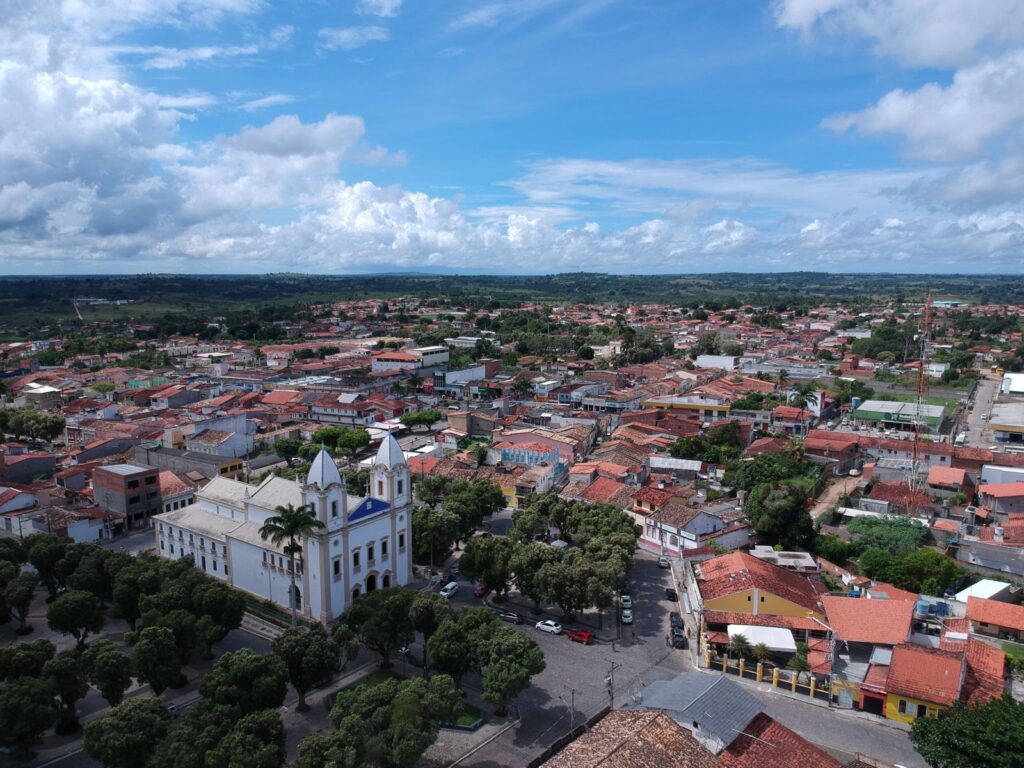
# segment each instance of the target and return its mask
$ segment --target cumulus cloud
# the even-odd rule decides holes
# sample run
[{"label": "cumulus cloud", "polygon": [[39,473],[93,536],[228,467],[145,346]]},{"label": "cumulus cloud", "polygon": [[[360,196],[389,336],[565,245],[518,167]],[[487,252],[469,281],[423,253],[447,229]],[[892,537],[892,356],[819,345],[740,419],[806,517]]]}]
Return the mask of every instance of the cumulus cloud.
[{"label": "cumulus cloud", "polygon": [[978,154],[988,143],[1001,136],[1009,129],[1018,127],[1024,116],[1024,49],[1008,53],[997,59],[985,61],[958,71],[948,87],[930,83],[915,91],[893,90],[872,106],[859,112],[834,116],[823,121],[824,127],[841,132],[852,129],[866,135],[896,135],[906,139],[909,150],[915,155],[939,162],[947,162],[966,159]]},{"label": "cumulus cloud", "polygon": [[387,41],[390,36],[388,29],[380,26],[356,26],[354,27],[328,28],[321,29],[318,34],[318,47],[325,50],[354,50],[365,46],[371,43]]}]

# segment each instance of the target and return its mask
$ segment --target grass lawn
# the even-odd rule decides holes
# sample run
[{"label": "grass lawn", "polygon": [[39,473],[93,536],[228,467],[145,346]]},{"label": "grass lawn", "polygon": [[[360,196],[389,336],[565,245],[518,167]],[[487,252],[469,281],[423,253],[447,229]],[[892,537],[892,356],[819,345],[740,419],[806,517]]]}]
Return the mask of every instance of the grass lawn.
[{"label": "grass lawn", "polygon": [[1002,650],[1010,657],[1017,660],[1024,660],[1024,646],[1015,643],[1006,642],[1002,644]]},{"label": "grass lawn", "polygon": [[460,705],[456,719],[454,724],[459,726],[468,727],[474,724],[481,716],[481,712],[479,709],[465,701],[460,701]]}]

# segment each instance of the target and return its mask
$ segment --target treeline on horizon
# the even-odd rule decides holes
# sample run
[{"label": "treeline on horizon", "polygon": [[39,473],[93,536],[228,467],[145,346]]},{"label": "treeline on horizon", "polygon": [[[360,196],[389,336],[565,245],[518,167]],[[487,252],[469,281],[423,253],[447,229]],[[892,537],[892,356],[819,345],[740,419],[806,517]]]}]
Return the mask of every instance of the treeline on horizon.
[{"label": "treeline on horizon", "polygon": [[207,315],[274,307],[272,314],[283,318],[311,304],[352,299],[410,297],[478,310],[515,307],[532,302],[605,303],[661,303],[682,307],[729,308],[748,304],[781,310],[809,308],[829,299],[866,307],[884,298],[913,304],[929,292],[935,297],[985,303],[1024,304],[1024,279],[1012,276],[849,274],[811,272],[757,274],[731,273],[672,275],[615,275],[592,273],[516,276],[456,276],[419,274],[319,275],[292,274],[242,275],[189,275],[155,274],[127,276],[25,276],[0,278],[0,324],[10,330],[52,322],[74,322],[74,297],[133,301],[123,306],[79,306],[87,321],[149,320],[177,313]]}]

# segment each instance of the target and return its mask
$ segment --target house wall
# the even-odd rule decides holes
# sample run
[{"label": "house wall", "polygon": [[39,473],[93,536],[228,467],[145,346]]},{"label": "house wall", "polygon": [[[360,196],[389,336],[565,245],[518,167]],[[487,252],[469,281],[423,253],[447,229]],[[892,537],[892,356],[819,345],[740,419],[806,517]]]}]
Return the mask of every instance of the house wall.
[{"label": "house wall", "polygon": [[813,616],[819,619],[824,619],[824,615],[819,612],[812,612],[805,607],[765,591],[754,588],[709,600],[705,600],[704,605],[706,610],[717,610],[744,613],[754,615],[801,616]]},{"label": "house wall", "polygon": [[[928,717],[936,717],[938,713],[946,708],[935,704],[900,694],[887,693],[885,712],[886,718],[900,722],[911,724],[917,719],[918,708],[921,704],[926,708]],[[901,701],[904,702],[905,712],[901,713],[899,710]]]},{"label": "house wall", "polygon": [[105,526],[104,521],[90,518],[87,518],[70,522],[67,528],[69,538],[76,543],[84,543],[100,541],[105,538],[104,530]]}]

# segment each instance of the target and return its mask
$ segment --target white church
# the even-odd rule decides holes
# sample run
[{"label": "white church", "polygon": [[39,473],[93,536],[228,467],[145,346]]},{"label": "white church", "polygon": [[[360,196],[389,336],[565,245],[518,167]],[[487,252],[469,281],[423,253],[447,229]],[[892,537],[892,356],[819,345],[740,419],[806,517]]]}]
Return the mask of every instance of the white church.
[{"label": "white church", "polygon": [[196,494],[195,503],[181,509],[154,516],[158,555],[170,559],[191,558],[200,570],[250,594],[289,609],[290,565],[283,549],[260,537],[259,530],[279,505],[309,506],[325,527],[303,541],[301,557],[296,557],[297,602],[300,614],[326,624],[339,616],[359,594],[379,588],[405,585],[412,577],[411,503],[412,492],[408,467],[403,452],[394,437],[388,434],[380,446],[370,471],[369,495],[365,498],[350,496],[335,463],[326,450],[321,450],[312,464],[304,483],[270,475],[258,487],[226,478],[216,478]]}]

